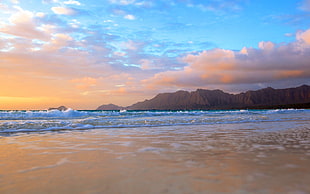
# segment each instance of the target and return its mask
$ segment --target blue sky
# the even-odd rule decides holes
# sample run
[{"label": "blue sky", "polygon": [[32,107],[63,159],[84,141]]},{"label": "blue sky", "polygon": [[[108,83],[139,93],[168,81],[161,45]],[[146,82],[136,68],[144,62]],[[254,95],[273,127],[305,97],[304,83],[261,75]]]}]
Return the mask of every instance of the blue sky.
[{"label": "blue sky", "polygon": [[[66,31],[69,23],[75,23],[71,21],[75,19],[84,30],[96,31],[102,35],[114,35],[116,39],[112,44],[125,40],[141,40],[141,42],[149,41],[155,44],[163,44],[169,48],[179,48],[179,44],[184,44],[183,46],[186,51],[198,51],[216,47],[226,49],[238,50],[245,46],[250,47],[257,47],[257,43],[261,41],[272,41],[277,43],[293,41],[296,31],[308,29],[310,22],[309,17],[310,13],[302,9],[303,1],[294,0],[278,1],[256,0],[235,0],[231,1],[215,0],[208,1],[172,0],[158,1],[120,0],[67,1],[55,0],[37,0],[25,1],[19,0],[17,4],[10,3],[13,1],[1,1],[8,6],[18,6],[26,10],[47,14],[46,22],[56,23]],[[72,10],[72,14],[55,15],[51,7],[63,7]],[[80,31],[75,38],[85,37],[85,31]]]},{"label": "blue sky", "polygon": [[[270,86],[278,88],[297,86],[301,84],[309,84],[310,38],[310,0],[290,0],[278,1],[254,0],[132,0],[0,0],[0,60],[0,68],[5,76],[0,81],[8,83],[0,86],[0,98],[8,100],[18,98],[21,105],[16,107],[31,108],[42,107],[43,102],[66,103],[77,108],[92,108],[103,103],[112,103],[126,105],[151,97],[159,92],[172,92],[179,89],[192,90],[199,88],[213,89],[218,88],[230,92],[237,92]],[[20,79],[26,80],[20,86]],[[28,93],[19,88],[27,88]]]}]

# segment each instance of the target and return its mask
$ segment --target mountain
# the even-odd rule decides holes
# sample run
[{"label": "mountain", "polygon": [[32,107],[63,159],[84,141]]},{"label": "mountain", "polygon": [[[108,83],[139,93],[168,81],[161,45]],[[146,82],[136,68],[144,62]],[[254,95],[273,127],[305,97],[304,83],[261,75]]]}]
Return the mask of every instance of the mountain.
[{"label": "mountain", "polygon": [[193,92],[182,91],[178,91],[174,93],[165,93],[159,94],[152,99],[151,100],[147,100],[143,102],[139,102],[129,107],[129,109],[136,109],[140,110],[149,109],[166,109],[170,110],[193,109],[206,109],[212,106],[219,106],[229,104],[232,95],[225,93],[220,90],[206,90],[198,89],[197,91]]},{"label": "mountain", "polygon": [[108,105],[103,105],[99,106],[96,110],[121,110],[126,108],[119,106],[112,104],[106,104]]},{"label": "mountain", "polygon": [[220,90],[209,90],[199,89],[192,92],[182,91],[178,91],[174,93],[162,93],[149,100],[144,100],[146,101],[136,103],[125,108],[131,110],[147,110],[151,109],[158,110],[190,110],[199,109],[203,110],[214,109],[227,109],[250,108],[310,108],[310,86],[306,85],[295,88],[279,89],[274,89],[270,87],[254,91],[248,91],[244,93],[236,94],[232,94],[226,93]]}]

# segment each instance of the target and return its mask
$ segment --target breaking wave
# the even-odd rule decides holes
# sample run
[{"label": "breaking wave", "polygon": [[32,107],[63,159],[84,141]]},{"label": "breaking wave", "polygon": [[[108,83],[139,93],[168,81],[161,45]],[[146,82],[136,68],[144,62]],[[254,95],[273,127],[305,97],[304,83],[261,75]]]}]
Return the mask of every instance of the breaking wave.
[{"label": "breaking wave", "polygon": [[0,111],[0,133],[32,132],[85,129],[108,128],[137,127],[151,127],[164,126],[187,125],[201,125],[224,124],[262,122],[297,120],[308,120],[310,115],[310,110],[304,109],[285,109],[263,110],[236,110],[188,111],[133,111],[129,110],[125,111],[90,111],[69,109],[65,111],[54,110],[48,111]]}]

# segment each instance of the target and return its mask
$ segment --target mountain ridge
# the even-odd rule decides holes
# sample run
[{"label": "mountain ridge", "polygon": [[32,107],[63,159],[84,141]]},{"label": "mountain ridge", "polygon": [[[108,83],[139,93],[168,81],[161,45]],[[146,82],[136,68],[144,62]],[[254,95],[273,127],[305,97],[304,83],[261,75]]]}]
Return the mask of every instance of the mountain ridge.
[{"label": "mountain ridge", "polygon": [[131,110],[202,110],[225,109],[270,108],[296,108],[310,108],[310,86],[304,85],[294,88],[276,89],[269,87],[253,91],[252,90],[236,94],[230,94],[218,89],[214,90],[199,89],[190,92],[181,90],[171,93],[160,93],[151,99],[135,103],[130,106],[122,107],[116,105],[112,106],[102,105],[96,109],[99,110],[108,110],[107,108],[111,108],[115,107],[115,109],[108,109],[111,110],[120,110],[124,109]]}]

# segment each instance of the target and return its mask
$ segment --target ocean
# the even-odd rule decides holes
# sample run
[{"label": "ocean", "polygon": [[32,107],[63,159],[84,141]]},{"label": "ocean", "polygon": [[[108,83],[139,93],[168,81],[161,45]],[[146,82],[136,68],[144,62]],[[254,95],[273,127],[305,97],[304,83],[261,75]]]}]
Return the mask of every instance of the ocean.
[{"label": "ocean", "polygon": [[245,110],[179,111],[92,111],[67,109],[67,111],[0,111],[0,193],[297,193],[310,193],[310,109]]}]

